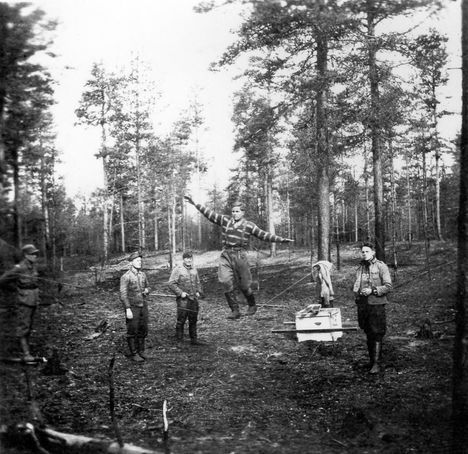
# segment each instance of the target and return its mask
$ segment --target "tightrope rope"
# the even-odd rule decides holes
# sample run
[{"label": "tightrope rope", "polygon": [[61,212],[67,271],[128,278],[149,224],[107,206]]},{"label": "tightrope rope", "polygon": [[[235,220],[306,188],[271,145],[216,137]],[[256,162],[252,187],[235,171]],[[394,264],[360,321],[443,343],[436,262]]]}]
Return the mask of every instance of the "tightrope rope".
[{"label": "tightrope rope", "polygon": [[274,296],[264,304],[266,305],[278,297],[283,294],[291,288],[306,278],[310,276],[311,276],[312,273],[308,273],[300,279],[292,284],[284,290],[282,291],[278,294]]}]

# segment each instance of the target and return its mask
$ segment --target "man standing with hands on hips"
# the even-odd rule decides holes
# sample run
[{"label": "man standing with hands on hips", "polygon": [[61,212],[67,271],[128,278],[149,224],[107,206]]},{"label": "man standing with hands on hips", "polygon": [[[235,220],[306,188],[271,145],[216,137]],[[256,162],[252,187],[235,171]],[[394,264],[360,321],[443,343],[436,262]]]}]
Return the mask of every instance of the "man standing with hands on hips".
[{"label": "man standing with hands on hips", "polygon": [[254,315],[257,309],[254,295],[251,288],[252,278],[247,257],[247,253],[250,237],[254,236],[264,241],[273,242],[290,242],[294,241],[262,230],[254,223],[245,219],[243,205],[239,202],[235,202],[232,207],[231,216],[221,215],[200,204],[194,202],[188,194],[183,197],[210,221],[222,227],[223,239],[223,249],[219,260],[218,275],[219,282],[223,285],[226,299],[232,312],[228,319],[240,319],[239,305],[234,292],[234,285],[236,280],[249,305],[246,315]]},{"label": "man standing with hands on hips", "polygon": [[131,268],[120,278],[120,296],[125,308],[127,332],[127,341],[130,353],[130,360],[137,362],[141,362],[146,359],[145,350],[145,342],[148,332],[148,304],[145,298],[149,292],[147,279],[145,273],[141,271],[142,263],[142,258],[140,252],[135,252],[130,255],[128,259],[131,263]]}]

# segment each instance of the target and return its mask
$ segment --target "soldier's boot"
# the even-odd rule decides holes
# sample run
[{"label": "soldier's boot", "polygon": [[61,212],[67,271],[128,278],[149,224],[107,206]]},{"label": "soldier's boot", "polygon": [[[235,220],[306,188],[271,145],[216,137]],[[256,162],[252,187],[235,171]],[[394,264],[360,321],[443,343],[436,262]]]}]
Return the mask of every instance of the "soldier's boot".
[{"label": "soldier's boot", "polygon": [[236,297],[233,291],[232,291],[224,293],[229,306],[232,312],[227,318],[232,320],[237,319],[239,319],[241,315],[239,309],[239,305],[237,301]]},{"label": "soldier's boot", "polygon": [[20,340],[20,344],[23,354],[23,360],[26,362],[33,362],[35,358],[31,355],[28,341],[26,337],[21,337]]},{"label": "soldier's boot", "polygon": [[375,356],[374,350],[374,346],[375,342],[373,339],[369,338],[367,338],[367,344],[369,359],[369,366],[372,367],[374,360],[374,354]]},{"label": "soldier's boot", "polygon": [[382,346],[382,342],[376,341],[374,345],[374,354],[372,367],[369,372],[371,374],[375,374],[379,373],[381,369],[380,365],[381,357]]},{"label": "soldier's boot", "polygon": [[143,362],[144,360],[138,355],[137,354],[136,349],[135,338],[131,337],[128,337],[127,340],[128,346],[130,353],[130,359],[135,362]]},{"label": "soldier's boot", "polygon": [[196,324],[189,324],[189,331],[190,341],[192,345],[201,345],[197,338],[197,328]]},{"label": "soldier's boot", "polygon": [[246,314],[248,316],[256,314],[257,308],[254,294],[252,293],[249,295],[245,295],[247,300],[248,306],[249,306],[247,311]]},{"label": "soldier's boot", "polygon": [[184,327],[178,323],[176,325],[176,340],[179,342],[183,341],[183,329]]},{"label": "soldier's boot", "polygon": [[137,341],[137,352],[140,357],[144,360],[148,359],[145,353],[145,338],[137,338],[136,343]]}]

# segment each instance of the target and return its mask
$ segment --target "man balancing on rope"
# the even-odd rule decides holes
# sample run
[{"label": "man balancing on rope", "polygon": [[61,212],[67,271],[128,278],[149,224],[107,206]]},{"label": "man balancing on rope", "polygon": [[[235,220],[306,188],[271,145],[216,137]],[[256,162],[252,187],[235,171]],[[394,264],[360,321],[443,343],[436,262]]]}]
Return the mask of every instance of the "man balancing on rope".
[{"label": "man balancing on rope", "polygon": [[252,278],[247,258],[247,251],[249,244],[250,236],[254,236],[264,241],[288,243],[294,241],[262,230],[252,222],[245,219],[241,202],[235,202],[232,207],[232,217],[219,214],[194,201],[187,195],[183,197],[210,221],[222,227],[223,231],[223,249],[219,260],[218,279],[224,288],[225,296],[232,313],[228,319],[239,319],[241,315],[239,309],[239,305],[234,292],[234,285],[235,281],[239,282],[239,286],[247,301],[249,307],[246,315],[254,315],[257,309],[254,295],[251,288]]}]

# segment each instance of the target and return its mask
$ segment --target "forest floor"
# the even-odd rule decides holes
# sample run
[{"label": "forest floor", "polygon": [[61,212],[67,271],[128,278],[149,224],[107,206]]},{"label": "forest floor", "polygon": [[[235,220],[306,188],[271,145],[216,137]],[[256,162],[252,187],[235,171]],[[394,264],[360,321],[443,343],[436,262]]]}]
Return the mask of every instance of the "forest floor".
[{"label": "forest floor", "polygon": [[[148,360],[142,364],[134,364],[126,357],[124,314],[119,301],[118,278],[129,262],[116,262],[115,270],[96,284],[93,272],[67,273],[61,303],[41,307],[37,315],[32,340],[33,354],[48,357],[55,348],[67,372],[62,375],[45,375],[46,365],[29,366],[0,362],[1,395],[0,423],[8,425],[32,420],[30,400],[36,403],[47,425],[62,432],[115,439],[110,417],[108,372],[111,359],[116,354],[113,372],[116,416],[124,442],[162,451],[163,402],[168,401],[169,447],[171,453],[448,453],[450,444],[452,354],[454,335],[455,269],[455,246],[448,243],[432,243],[431,248],[431,280],[426,270],[422,245],[400,246],[398,274],[392,272],[395,287],[387,307],[388,331],[384,341],[385,371],[375,376],[368,375],[365,337],[362,331],[347,332],[335,342],[298,342],[290,335],[272,333],[272,329],[285,327],[284,322],[294,320],[295,312],[316,301],[310,277],[310,258],[307,251],[279,251],[277,258],[269,259],[266,254],[252,255],[254,271],[258,271],[259,289],[256,293],[259,310],[255,315],[234,321],[227,320],[228,309],[216,277],[216,262],[219,252],[196,254],[194,259],[203,281],[205,296],[200,305],[198,332],[204,345],[192,346],[187,338],[181,344],[175,341],[175,298],[156,295],[168,293],[166,285],[169,275],[164,255],[143,258],[151,286]],[[355,305],[351,289],[359,255],[357,246],[342,247],[340,270],[334,268],[332,276],[336,297],[334,306],[340,308],[344,323],[357,325]],[[4,307],[0,312],[2,327],[2,357],[15,355],[10,309]],[[432,322],[433,338],[419,338],[418,333],[425,320]],[[94,329],[103,320],[109,327],[99,336]],[[4,446],[1,453],[18,453],[24,451]]]}]

